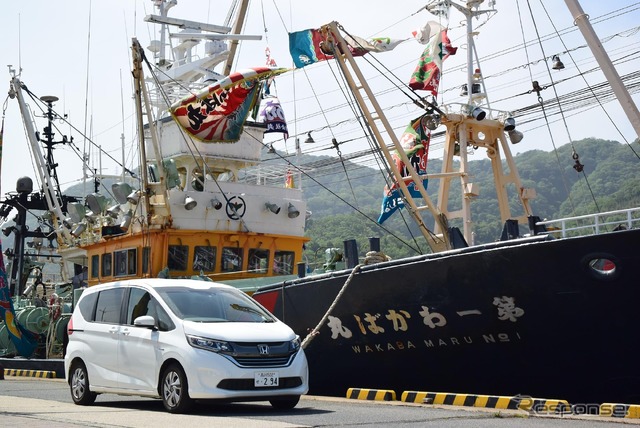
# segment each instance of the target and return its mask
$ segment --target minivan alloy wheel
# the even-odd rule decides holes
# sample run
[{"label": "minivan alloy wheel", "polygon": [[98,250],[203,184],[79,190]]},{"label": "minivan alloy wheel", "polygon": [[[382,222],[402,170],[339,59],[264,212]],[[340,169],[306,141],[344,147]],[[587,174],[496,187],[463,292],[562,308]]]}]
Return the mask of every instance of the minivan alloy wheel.
[{"label": "minivan alloy wheel", "polygon": [[170,413],[180,413],[184,412],[190,408],[193,402],[188,393],[188,386],[186,376],[182,368],[177,364],[172,364],[166,368],[162,376],[161,393],[164,406]]},{"label": "minivan alloy wheel", "polygon": [[71,368],[70,389],[72,398],[75,404],[84,405],[89,405],[95,402],[97,394],[91,391],[89,387],[89,379],[85,365],[81,362],[74,362]]}]

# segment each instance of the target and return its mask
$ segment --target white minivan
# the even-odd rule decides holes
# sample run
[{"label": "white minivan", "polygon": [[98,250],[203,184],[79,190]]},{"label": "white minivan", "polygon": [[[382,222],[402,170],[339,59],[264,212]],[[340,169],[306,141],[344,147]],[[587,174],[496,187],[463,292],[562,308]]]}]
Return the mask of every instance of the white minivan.
[{"label": "white minivan", "polygon": [[100,392],[161,398],[166,409],[173,413],[184,413],[197,399],[219,399],[227,401],[269,401],[275,408],[288,409],[295,407],[300,397],[308,392],[308,369],[306,357],[300,346],[300,339],[292,330],[245,293],[233,287],[212,282],[184,279],[153,279],[126,280],[94,286],[84,290],[68,324],[68,344],[65,356],[65,374],[74,403],[82,405],[91,405]]}]

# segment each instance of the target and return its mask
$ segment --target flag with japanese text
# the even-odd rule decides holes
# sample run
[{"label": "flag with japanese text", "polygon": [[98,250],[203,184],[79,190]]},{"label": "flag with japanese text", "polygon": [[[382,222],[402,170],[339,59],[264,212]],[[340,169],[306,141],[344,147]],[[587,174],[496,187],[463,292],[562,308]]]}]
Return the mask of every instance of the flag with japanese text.
[{"label": "flag with japanese text", "polygon": [[410,80],[409,85],[413,90],[423,90],[431,92],[433,96],[437,96],[443,61],[456,53],[457,48],[452,46],[446,29],[432,36],[426,47]]},{"label": "flag with japanese text", "polygon": [[274,96],[268,96],[262,99],[260,107],[260,117],[266,126],[265,134],[268,133],[279,132],[284,134],[284,138],[287,139],[289,135],[287,125],[282,107],[278,98]]},{"label": "flag with japanese text", "polygon": [[261,86],[261,81],[289,70],[285,68],[259,67],[252,67],[232,74],[200,91],[173,104],[170,110],[175,120],[192,136],[204,142],[237,142],[242,132],[245,121],[256,103]]},{"label": "flag with japanese text", "polygon": [[4,321],[10,340],[15,347],[18,354],[27,358],[31,357],[37,348],[37,338],[35,334],[29,331],[18,322],[9,289],[9,283],[4,264],[2,253],[1,243],[0,246],[0,321]]},{"label": "flag with japanese text", "polygon": [[[426,190],[428,183],[426,172],[430,139],[430,133],[426,132],[422,123],[422,117],[412,120],[405,130],[400,140],[400,144],[416,173],[420,176],[425,176],[425,178],[421,179],[423,186]],[[392,186],[385,185],[380,215],[377,221],[380,225],[396,211],[404,206],[404,203],[398,183],[395,179]],[[398,153],[393,153],[393,160],[398,170],[412,197],[421,197],[421,193],[413,180],[407,167]]]}]

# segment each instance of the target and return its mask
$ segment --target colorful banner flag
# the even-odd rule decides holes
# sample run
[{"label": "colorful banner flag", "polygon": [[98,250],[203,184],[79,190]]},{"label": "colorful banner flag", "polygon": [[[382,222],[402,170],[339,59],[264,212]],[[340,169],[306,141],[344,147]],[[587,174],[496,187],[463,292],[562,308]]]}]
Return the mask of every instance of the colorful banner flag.
[{"label": "colorful banner flag", "polygon": [[[396,211],[404,206],[404,202],[401,194],[400,189],[396,188],[389,190],[385,187],[386,192],[383,198],[381,212],[377,221],[378,224],[382,224],[387,219]],[[407,186],[412,197],[422,197],[418,189],[417,189],[414,181],[409,179]],[[426,178],[421,181],[426,191],[428,183],[428,179]]]},{"label": "colorful banner flag", "polygon": [[18,323],[9,289],[9,282],[6,274],[2,252],[2,247],[0,243],[0,320],[4,321],[11,340],[20,356],[28,358],[31,357],[37,348],[37,337],[31,332]]},{"label": "colorful banner flag", "polygon": [[0,171],[1,173],[2,159],[2,149],[3,141],[4,123],[4,115],[2,119],[2,124],[0,130]]},{"label": "colorful banner flag", "polygon": [[435,96],[437,96],[443,61],[451,55],[455,54],[458,48],[452,47],[446,29],[432,37],[424,51],[410,80],[409,85],[413,90],[423,90],[430,91]]},{"label": "colorful banner flag", "polygon": [[445,30],[445,28],[436,21],[428,21],[425,26],[416,30],[412,31],[412,36],[421,44],[428,44],[432,36],[436,34]]},{"label": "colorful banner flag", "polygon": [[407,39],[394,39],[387,37],[377,37],[366,40],[357,36],[350,36],[346,35],[345,40],[349,46],[354,46],[359,52],[363,50],[366,51],[363,53],[371,52],[378,53],[387,52],[392,50]]},{"label": "colorful banner flag", "polygon": [[175,103],[171,107],[171,112],[175,120],[192,136],[204,142],[236,142],[240,138],[246,118],[254,106],[261,86],[260,81],[287,71],[285,68],[255,67],[234,73],[197,93]]},{"label": "colorful banner flag", "polygon": [[[400,140],[401,145],[412,166],[418,175],[426,175],[430,137],[430,133],[425,132],[424,126],[422,124],[422,117],[412,120],[405,130]],[[380,225],[398,209],[404,207],[404,202],[396,180],[391,187],[385,186],[380,216],[377,221]],[[416,185],[410,176],[408,169],[397,152],[392,155],[392,156],[402,178],[407,186],[412,197],[422,197]],[[425,191],[428,184],[428,178],[423,178],[422,181]]]},{"label": "colorful banner flag", "polygon": [[285,139],[289,138],[287,124],[285,118],[284,113],[278,98],[273,96],[268,96],[261,101],[260,112],[260,117],[266,125],[265,133],[282,132]]},{"label": "colorful banner flag", "polygon": [[[289,34],[289,45],[290,53],[297,68],[301,68],[316,62],[328,60],[334,58],[334,48],[328,40],[336,40],[326,29],[308,29]],[[386,52],[391,50],[407,39],[394,39],[386,37],[373,38],[368,40],[357,36],[353,36],[345,35],[344,38],[352,55],[355,56],[361,56],[369,52]]]},{"label": "colorful banner flag", "polygon": [[287,169],[285,181],[285,188],[294,188],[295,186],[293,175],[289,169]]},{"label": "colorful banner flag", "polygon": [[[324,29],[308,29],[296,32],[289,33],[289,47],[292,58],[296,67],[300,68],[313,63],[334,58],[334,48],[328,40],[335,40],[334,36],[330,34],[328,30]],[[350,50],[353,55],[362,55],[367,52],[364,49],[358,50],[349,46]]]}]

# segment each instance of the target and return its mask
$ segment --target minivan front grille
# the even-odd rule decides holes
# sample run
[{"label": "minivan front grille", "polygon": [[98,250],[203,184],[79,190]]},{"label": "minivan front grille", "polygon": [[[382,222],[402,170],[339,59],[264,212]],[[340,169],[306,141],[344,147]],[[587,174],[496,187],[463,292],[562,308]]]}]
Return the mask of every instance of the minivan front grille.
[{"label": "minivan front grille", "polygon": [[244,367],[258,368],[259,367],[280,367],[289,365],[292,358],[292,355],[283,355],[281,356],[232,356],[233,359],[239,366]]},{"label": "minivan front grille", "polygon": [[232,354],[225,354],[227,358],[240,367],[251,368],[264,368],[285,367],[290,365],[298,351],[292,351],[289,346],[289,342],[231,342],[230,344],[234,351]]}]

